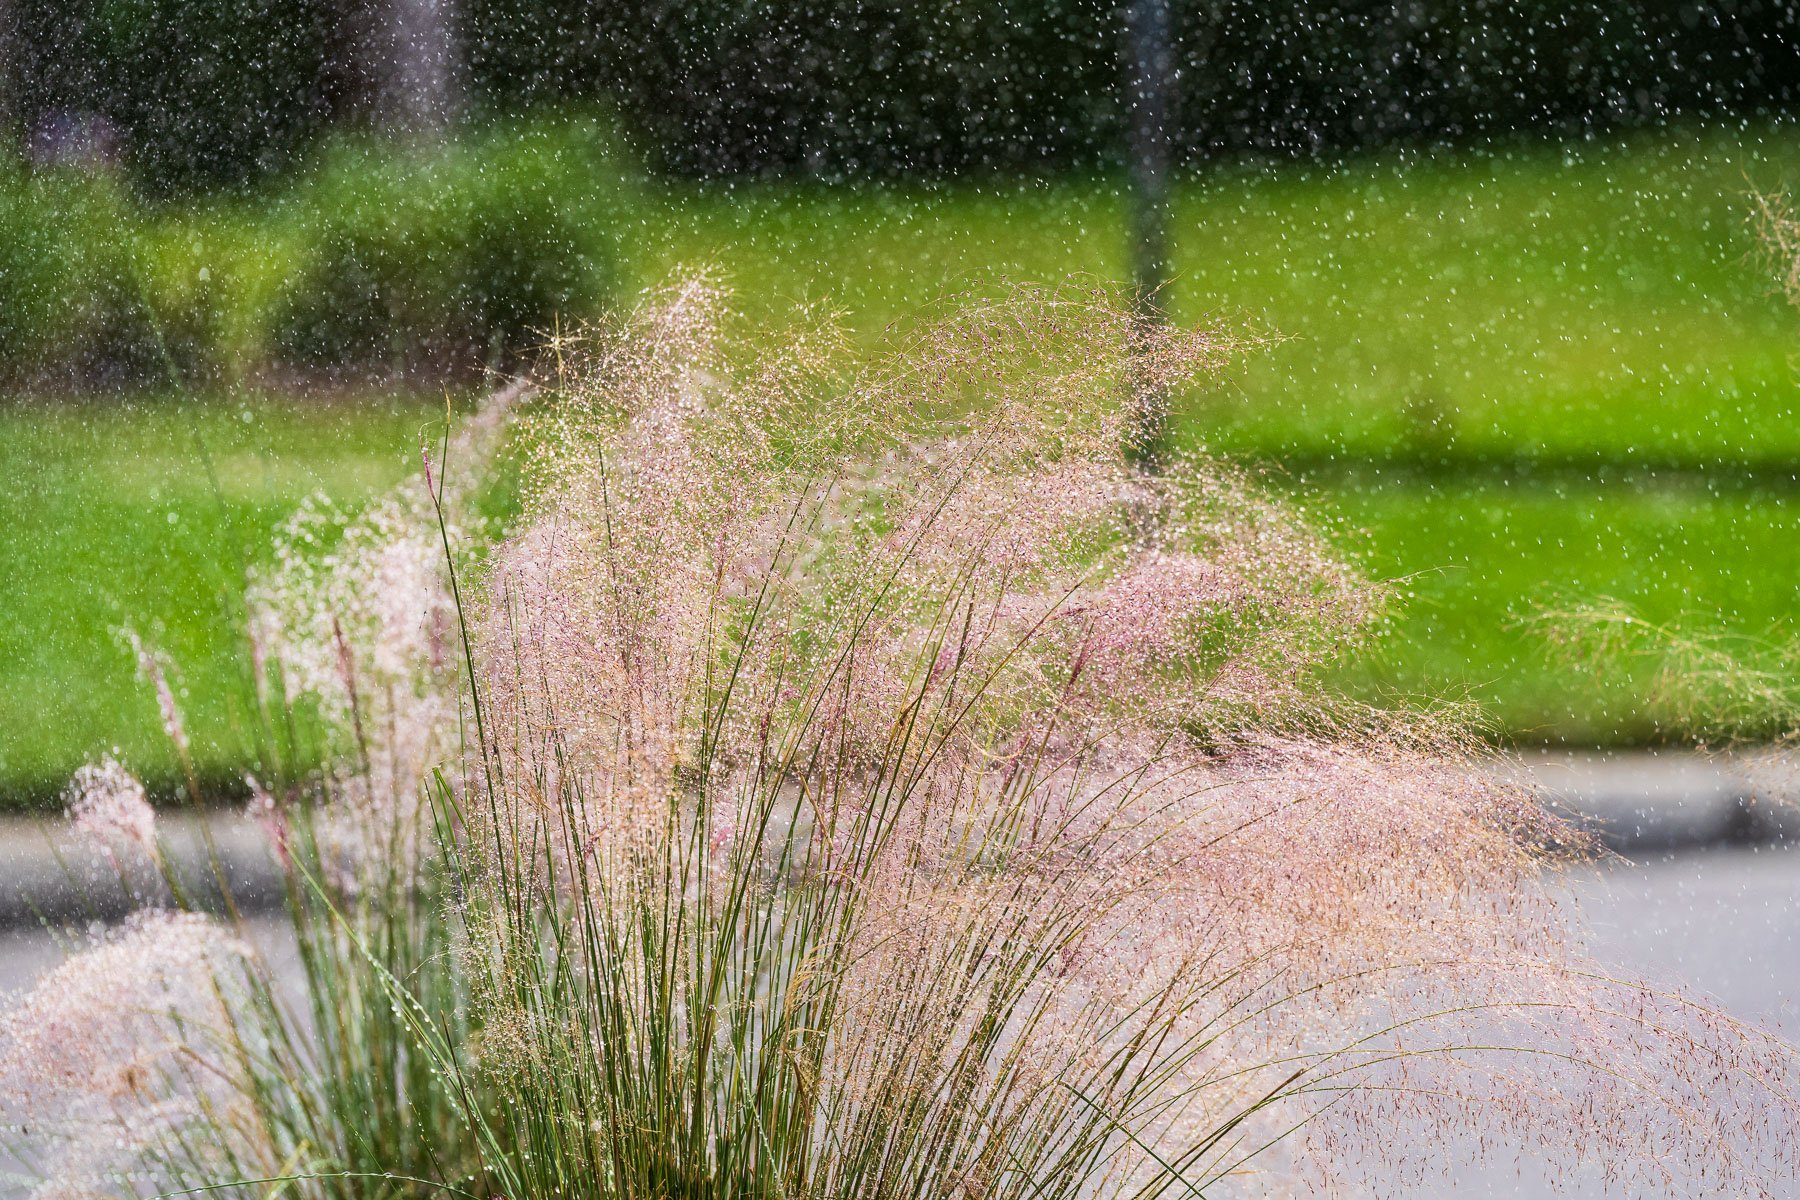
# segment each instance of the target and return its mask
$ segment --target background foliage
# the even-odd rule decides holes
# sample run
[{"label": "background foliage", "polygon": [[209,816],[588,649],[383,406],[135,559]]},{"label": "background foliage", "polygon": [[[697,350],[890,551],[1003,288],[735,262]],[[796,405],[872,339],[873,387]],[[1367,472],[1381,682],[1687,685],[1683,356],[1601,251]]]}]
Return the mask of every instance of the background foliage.
[{"label": "background foliage", "polygon": [[[1125,278],[1127,209],[1117,170],[1120,12],[1101,3],[515,3],[457,3],[465,103],[443,137],[408,137],[381,130],[346,31],[361,6],[294,0],[254,9],[207,0],[21,0],[0,12],[13,70],[0,73],[0,126],[10,121],[19,154],[0,153],[0,524],[0,803],[53,797],[73,765],[115,741],[158,787],[174,777],[115,627],[139,620],[192,672],[197,752],[218,775],[235,778],[233,715],[221,700],[236,672],[243,550],[315,486],[353,507],[417,457],[417,426],[492,367],[511,368],[542,329],[590,314],[683,263],[719,263],[759,318],[822,296],[847,306],[864,337],[977,279]],[[1240,321],[1288,338],[1176,408],[1174,436],[1278,471],[1278,486],[1337,516],[1341,540],[1410,597],[1382,654],[1358,664],[1354,686],[1379,695],[1469,695],[1513,742],[1640,743],[1670,736],[1649,668],[1628,656],[1555,664],[1527,628],[1534,607],[1611,596],[1660,626],[1702,617],[1759,662],[1789,641],[1800,597],[1781,552],[1795,531],[1793,320],[1755,256],[1750,195],[1793,186],[1800,141],[1780,112],[1796,98],[1796,13],[1787,3],[1198,4],[1177,0],[1184,175],[1173,194],[1177,316]],[[32,139],[82,111],[104,115],[112,144],[58,165]],[[1735,717],[1708,725],[1708,736],[1763,736]]]},{"label": "background foliage", "polygon": [[[474,107],[509,114],[548,101],[612,102],[622,108],[654,163],[688,173],[827,176],[1093,166],[1117,160],[1121,6],[1108,0],[922,0],[916,4],[865,0],[470,0],[459,10],[459,33]],[[1178,142],[1190,153],[1308,155],[1407,143],[1467,142],[1532,130],[1584,132],[1668,118],[1786,108],[1800,95],[1800,15],[1787,0],[1579,0],[1487,0],[1454,6],[1411,0],[1174,0],[1179,61]],[[244,5],[222,0],[24,0],[16,6],[21,54],[13,86],[24,123],[65,108],[96,108],[120,128],[135,179],[156,194],[247,183],[293,163],[309,140],[367,110],[366,88],[344,39],[345,10],[327,0]]]}]

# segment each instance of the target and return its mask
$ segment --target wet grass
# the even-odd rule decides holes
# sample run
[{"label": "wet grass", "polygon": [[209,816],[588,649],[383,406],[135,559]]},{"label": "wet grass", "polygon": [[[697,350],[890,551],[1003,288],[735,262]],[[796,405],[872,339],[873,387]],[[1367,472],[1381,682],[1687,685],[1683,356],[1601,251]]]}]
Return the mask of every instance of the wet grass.
[{"label": "wet grass", "polygon": [[[1766,127],[1646,135],[1610,144],[1503,147],[1485,155],[1424,155],[1309,170],[1223,170],[1183,188],[1175,214],[1176,278],[1169,299],[1180,318],[1252,326],[1283,336],[1211,389],[1178,398],[1170,437],[1270,467],[1274,484],[1307,497],[1319,514],[1340,516],[1346,542],[1379,574],[1403,580],[1411,599],[1378,658],[1348,673],[1358,685],[1380,693],[1468,695],[1507,740],[1637,744],[1681,735],[1649,688],[1652,665],[1624,659],[1573,671],[1522,621],[1539,604],[1609,596],[1649,619],[1705,632],[1792,639],[1800,592],[1793,549],[1800,487],[1800,319],[1775,292],[1751,223],[1752,195],[1800,185],[1800,130]],[[938,293],[997,276],[1048,280],[1074,272],[1123,277],[1123,205],[1104,185],[814,192],[772,189],[682,193],[683,221],[662,232],[643,278],[677,261],[720,261],[765,312],[806,296],[840,296],[869,336]],[[1736,718],[1703,732],[1757,737],[1768,729]]]},{"label": "wet grass", "polygon": [[207,774],[230,779],[244,742],[235,729],[248,689],[242,669],[243,577],[250,554],[265,552],[270,533],[305,495],[320,489],[350,505],[401,478],[416,460],[420,424],[443,415],[441,405],[389,398],[305,404],[249,395],[192,402],[172,397],[139,399],[128,404],[37,404],[0,411],[0,797],[45,801],[83,758],[114,746],[153,783],[166,787],[177,774],[153,700],[117,631],[129,622],[173,658],[198,761]]},{"label": "wet grass", "polygon": [[[1377,573],[1397,579],[1403,601],[1378,652],[1347,669],[1345,681],[1373,695],[1466,697],[1481,707],[1493,731],[1511,741],[1610,745],[1655,743],[1688,735],[1681,698],[1662,694],[1659,656],[1612,653],[1595,660],[1569,660],[1536,619],[1547,610],[1614,600],[1644,620],[1702,638],[1734,634],[1732,648],[1750,668],[1773,666],[1780,658],[1759,642],[1800,638],[1800,581],[1793,569],[1800,532],[1800,491],[1635,477],[1612,481],[1474,476],[1462,479],[1359,472],[1303,477],[1293,484]],[[1701,734],[1758,738],[1782,731],[1754,712],[1740,712],[1714,722]]]},{"label": "wet grass", "polygon": [[[1182,189],[1174,221],[1177,275],[1169,296],[1178,316],[1254,325],[1289,339],[1249,362],[1212,395],[1189,397],[1177,431],[1236,452],[1288,458],[1571,456],[1629,463],[1647,456],[1685,463],[1790,462],[1800,455],[1792,356],[1800,347],[1800,321],[1774,293],[1749,220],[1752,192],[1800,184],[1800,131],[1757,127],[1741,132],[1676,132],[1578,148],[1531,146],[1471,158],[1446,155],[1274,172],[1226,169]],[[645,229],[636,275],[655,280],[676,262],[720,262],[759,313],[807,298],[828,297],[852,311],[868,337],[949,289],[997,277],[1043,280],[1079,273],[1125,277],[1122,201],[1106,183],[821,191],[775,187],[678,190],[668,198],[676,216]]]},{"label": "wet grass", "polygon": [[[1800,318],[1772,295],[1747,222],[1750,192],[1800,181],[1800,131],[1756,129],[1640,137],[1624,143],[1353,164],[1336,170],[1223,170],[1182,189],[1177,222],[1179,280],[1170,296],[1180,316],[1252,324],[1287,336],[1206,392],[1180,397],[1171,436],[1273,466],[1274,481],[1335,518],[1352,550],[1413,593],[1379,657],[1355,669],[1356,684],[1379,691],[1468,694],[1515,740],[1640,741],[1666,735],[1643,665],[1622,661],[1578,672],[1554,661],[1520,619],[1541,602],[1609,595],[1658,620],[1681,619],[1743,634],[1790,636],[1800,597],[1793,547],[1800,532],[1800,396],[1792,360],[1800,345]],[[152,776],[164,759],[154,709],[111,631],[129,619],[147,627],[182,664],[196,742],[213,767],[229,768],[240,556],[314,487],[353,502],[404,474],[416,455],[417,429],[441,401],[302,402],[240,397],[0,409],[0,795],[44,795],[81,757],[116,743]],[[654,282],[678,261],[720,263],[757,313],[824,296],[851,310],[865,338],[941,293],[980,279],[1123,275],[1122,207],[1109,183],[849,189],[672,186],[636,220],[632,276]]]}]

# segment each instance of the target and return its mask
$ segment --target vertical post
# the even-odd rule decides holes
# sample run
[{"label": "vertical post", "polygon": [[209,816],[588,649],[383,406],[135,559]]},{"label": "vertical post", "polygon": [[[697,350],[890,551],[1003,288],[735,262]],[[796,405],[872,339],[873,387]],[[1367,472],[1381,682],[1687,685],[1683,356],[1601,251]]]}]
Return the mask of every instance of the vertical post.
[{"label": "vertical post", "polygon": [[1130,64],[1130,163],[1133,191],[1131,238],[1134,283],[1144,296],[1157,296],[1168,280],[1167,214],[1171,149],[1170,127],[1174,66],[1169,0],[1127,0],[1127,36]]},{"label": "vertical post", "polygon": [[17,0],[0,0],[0,155],[16,149],[23,149],[25,116],[22,110],[22,68],[23,32],[20,28]]},{"label": "vertical post", "polygon": [[461,105],[455,5],[452,0],[389,0],[385,14],[389,60],[383,83],[382,110],[387,123],[432,140],[442,139],[460,113]]},{"label": "vertical post", "polygon": [[342,23],[342,49],[348,60],[343,66],[351,104],[379,130],[412,136],[428,143],[441,139],[452,126],[462,107],[456,0],[336,0]]},{"label": "vertical post", "polygon": [[[1165,318],[1169,276],[1168,213],[1174,61],[1170,0],[1125,0],[1126,44],[1129,73],[1129,151],[1132,188],[1129,232],[1131,264],[1141,335],[1146,341]],[[1132,450],[1141,460],[1153,463],[1164,434],[1166,397],[1148,381],[1133,384],[1137,426]]]}]

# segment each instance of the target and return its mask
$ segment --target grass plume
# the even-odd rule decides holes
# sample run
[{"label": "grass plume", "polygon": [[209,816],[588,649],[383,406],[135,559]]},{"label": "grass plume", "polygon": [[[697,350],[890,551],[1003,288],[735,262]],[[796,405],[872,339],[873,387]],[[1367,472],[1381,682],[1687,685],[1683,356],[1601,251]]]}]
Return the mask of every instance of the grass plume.
[{"label": "grass plume", "polygon": [[1137,467],[1124,395],[1202,378],[1244,347],[1225,330],[1169,328],[1146,340],[1125,298],[1089,284],[967,295],[859,362],[827,312],[742,340],[724,288],[698,274],[681,278],[611,324],[553,342],[539,396],[516,413],[526,464],[522,516],[485,554],[463,553],[463,497],[447,484],[502,421],[498,411],[416,485],[309,553],[285,553],[256,593],[270,713],[310,712],[342,765],[322,775],[259,779],[254,807],[285,857],[302,972],[298,1012],[250,952],[183,1046],[228,1084],[229,1104],[171,1074],[158,1092],[183,1118],[106,1165],[123,1190],[284,1186],[284,1195],[1035,1200],[1351,1191],[1370,1178],[1436,1175],[1451,1144],[1477,1157],[1532,1152],[1660,1190],[1765,1194],[1795,1166],[1796,1061],[1789,1047],[1678,994],[1611,977],[1588,954],[1557,877],[1583,840],[1523,792],[1470,769],[1468,747],[1448,720],[1367,710],[1329,693],[1317,670],[1366,636],[1387,597],[1243,474],[1193,456]]}]

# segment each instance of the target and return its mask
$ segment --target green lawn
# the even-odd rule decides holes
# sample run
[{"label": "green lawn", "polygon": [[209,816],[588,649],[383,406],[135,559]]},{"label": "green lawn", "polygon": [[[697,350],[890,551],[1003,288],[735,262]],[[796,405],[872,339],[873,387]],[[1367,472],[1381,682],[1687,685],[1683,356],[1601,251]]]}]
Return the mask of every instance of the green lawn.
[{"label": "green lawn", "polygon": [[135,676],[134,661],[116,631],[128,623],[145,633],[180,665],[177,684],[202,768],[227,774],[241,740],[232,730],[233,715],[247,691],[240,669],[243,568],[299,500],[318,489],[352,504],[402,477],[417,459],[418,430],[434,417],[441,428],[442,407],[391,398],[297,406],[256,397],[212,397],[199,403],[164,397],[119,404],[37,405],[0,410],[0,776],[0,795],[14,799],[50,796],[81,758],[115,746],[148,776],[165,783],[175,771],[152,694]]},{"label": "green lawn", "polygon": [[[1379,653],[1346,671],[1347,679],[1379,696],[1450,695],[1474,700],[1497,729],[1520,742],[1638,743],[1666,738],[1672,713],[1653,685],[1660,658],[1618,655],[1573,664],[1531,619],[1546,610],[1616,599],[1646,621],[1704,636],[1720,633],[1795,638],[1800,607],[1800,491],[1662,483],[1641,479],[1612,483],[1559,480],[1524,483],[1502,477],[1386,477],[1360,474],[1324,476],[1302,487],[1377,573],[1398,579],[1404,602]],[[1739,714],[1705,732],[1756,737],[1775,732],[1754,714]],[[1747,639],[1732,646],[1748,667],[1768,666],[1773,657]]]},{"label": "green lawn", "polygon": [[[1181,188],[1175,219],[1174,308],[1183,319],[1220,318],[1278,332],[1290,340],[1252,360],[1214,395],[1190,398],[1182,429],[1223,449],[1260,456],[1330,458],[1441,453],[1634,461],[1643,456],[1685,463],[1792,462],[1800,448],[1790,356],[1800,347],[1800,320],[1775,296],[1749,220],[1752,193],[1800,183],[1800,131],[1759,128],[1743,133],[1670,133],[1573,151],[1539,146],[1474,158],[1443,156],[1266,173],[1235,169]],[[776,187],[675,191],[638,240],[637,276],[655,281],[677,262],[721,264],[751,310],[773,312],[797,299],[829,297],[846,305],[870,334],[946,291],[991,278],[1056,279],[1073,273],[1124,276],[1123,203],[1107,184],[854,190],[836,194]]]},{"label": "green lawn", "polygon": [[[1180,398],[1172,436],[1270,467],[1272,482],[1342,521],[1346,544],[1382,576],[1406,579],[1410,601],[1377,659],[1347,674],[1378,693],[1466,695],[1481,705],[1506,737],[1520,741],[1637,742],[1669,736],[1668,715],[1646,692],[1651,663],[1620,659],[1580,673],[1554,661],[1525,619],[1541,603],[1611,597],[1648,619],[1703,631],[1793,638],[1800,605],[1800,554],[1794,504],[1800,501],[1800,317],[1776,294],[1751,221],[1752,194],[1800,187],[1800,130],[1757,127],[1739,131],[1677,131],[1579,147],[1523,146],[1482,155],[1413,155],[1324,170],[1226,171],[1183,187],[1177,204],[1174,309],[1185,320],[1219,320],[1279,333],[1285,340],[1250,357],[1216,387]],[[1054,279],[1078,271],[1115,279],[1125,274],[1122,201],[1103,184],[814,193],[772,188],[677,194],[679,221],[650,232],[639,273],[648,280],[684,260],[723,263],[752,308],[769,311],[811,295],[843,298],[869,335],[936,295],[987,278]],[[1713,728],[1715,734],[1767,732],[1753,724]]]},{"label": "green lawn", "polygon": [[[1307,498],[1372,570],[1405,580],[1411,598],[1379,655],[1349,676],[1375,692],[1467,694],[1518,740],[1624,741],[1661,736],[1663,715],[1646,698],[1644,665],[1621,661],[1577,674],[1553,664],[1520,620],[1539,602],[1609,595],[1658,620],[1681,618],[1735,632],[1791,636],[1800,601],[1800,429],[1793,357],[1800,348],[1800,318],[1772,294],[1747,221],[1750,191],[1800,183],[1800,132],[1765,128],[1729,133],[1668,133],[1617,143],[1391,159],[1329,170],[1225,171],[1183,187],[1178,206],[1176,312],[1278,330],[1288,339],[1250,358],[1215,387],[1180,399],[1173,437],[1271,465],[1273,483]],[[227,768],[241,563],[293,503],[316,487],[353,503],[407,471],[432,401],[302,402],[231,398],[0,408],[0,795],[43,794],[83,756],[116,744],[152,774],[167,768],[153,709],[111,630],[131,619],[180,659],[197,741],[211,766]],[[937,295],[974,280],[1123,274],[1122,202],[1106,182],[841,189],[667,185],[630,232],[632,277],[652,283],[679,261],[723,266],[749,310],[769,313],[799,298],[830,297],[849,308],[868,337]]]}]

